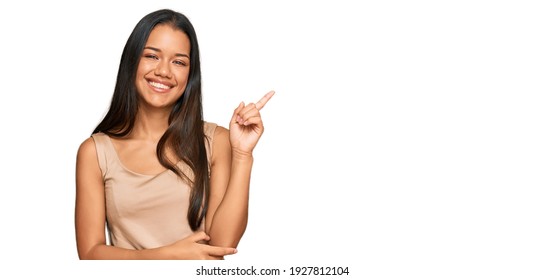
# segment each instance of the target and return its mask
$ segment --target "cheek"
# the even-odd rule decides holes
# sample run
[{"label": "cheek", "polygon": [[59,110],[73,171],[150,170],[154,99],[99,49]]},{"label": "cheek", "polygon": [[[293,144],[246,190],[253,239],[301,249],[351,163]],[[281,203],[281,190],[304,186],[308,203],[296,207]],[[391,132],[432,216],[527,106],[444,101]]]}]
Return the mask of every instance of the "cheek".
[{"label": "cheek", "polygon": [[138,66],[137,71],[136,73],[138,77],[140,77],[144,76],[152,70],[152,67],[150,65],[143,62],[139,62],[141,63]]},{"label": "cheek", "polygon": [[180,69],[180,71],[178,71],[175,73],[176,77],[176,79],[180,85],[184,85],[187,83],[189,74],[189,70],[187,69]]}]

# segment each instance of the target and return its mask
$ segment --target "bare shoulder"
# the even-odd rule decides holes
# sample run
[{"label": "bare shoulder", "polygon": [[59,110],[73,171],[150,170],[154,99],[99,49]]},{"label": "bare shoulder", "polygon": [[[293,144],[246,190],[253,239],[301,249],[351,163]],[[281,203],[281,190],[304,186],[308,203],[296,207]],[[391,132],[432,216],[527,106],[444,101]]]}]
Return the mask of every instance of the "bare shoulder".
[{"label": "bare shoulder", "polygon": [[213,153],[212,160],[220,159],[222,158],[229,157],[230,155],[230,145],[229,130],[226,128],[218,125],[215,130],[214,135],[213,144],[213,148],[214,152]]},{"label": "bare shoulder", "polygon": [[230,136],[229,131],[227,128],[218,125],[215,130],[214,135],[213,145],[214,147],[223,148],[227,145],[230,149]]},{"label": "bare shoulder", "polygon": [[96,148],[94,140],[92,137],[85,139],[80,145],[77,153],[77,157],[78,161],[83,160],[96,159]]},{"label": "bare shoulder", "polygon": [[99,165],[99,161],[94,139],[90,136],[81,143],[77,153],[76,166],[76,183],[78,187],[92,185],[103,186],[101,179],[101,170]]},{"label": "bare shoulder", "polygon": [[218,125],[215,130],[214,135],[214,139],[222,140],[226,140],[221,138],[226,138],[228,141],[229,135],[229,130],[226,128],[222,126]]}]

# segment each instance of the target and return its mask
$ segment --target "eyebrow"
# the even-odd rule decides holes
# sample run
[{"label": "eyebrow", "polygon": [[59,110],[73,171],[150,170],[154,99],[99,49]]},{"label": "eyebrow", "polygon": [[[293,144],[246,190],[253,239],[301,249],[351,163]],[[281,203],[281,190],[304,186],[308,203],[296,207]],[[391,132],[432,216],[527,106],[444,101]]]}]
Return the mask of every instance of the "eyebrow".
[{"label": "eyebrow", "polygon": [[[143,48],[145,49],[149,49],[157,52],[161,52],[161,50],[157,48],[148,46]],[[190,57],[186,54],[180,53],[176,53],[175,56],[178,57],[184,57],[188,58]]]}]

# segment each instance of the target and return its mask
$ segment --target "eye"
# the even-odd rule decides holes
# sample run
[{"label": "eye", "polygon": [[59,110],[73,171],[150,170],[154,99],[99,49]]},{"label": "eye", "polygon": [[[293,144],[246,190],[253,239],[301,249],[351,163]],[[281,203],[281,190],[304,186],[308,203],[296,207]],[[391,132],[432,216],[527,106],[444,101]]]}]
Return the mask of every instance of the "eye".
[{"label": "eye", "polygon": [[172,62],[176,65],[183,66],[187,66],[187,62],[186,62],[182,60],[176,60]]},{"label": "eye", "polygon": [[151,59],[158,60],[158,56],[157,56],[154,54],[145,54],[144,57],[147,58]]}]

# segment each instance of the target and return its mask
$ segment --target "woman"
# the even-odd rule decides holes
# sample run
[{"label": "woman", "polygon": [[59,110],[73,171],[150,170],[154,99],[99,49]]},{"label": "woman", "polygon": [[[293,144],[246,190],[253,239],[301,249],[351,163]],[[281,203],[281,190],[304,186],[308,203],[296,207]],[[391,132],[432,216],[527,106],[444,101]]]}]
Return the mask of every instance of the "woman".
[{"label": "woman", "polygon": [[[228,129],[203,121],[201,96],[200,63],[198,43],[193,26],[184,15],[167,9],[151,13],[140,20],[129,37],[122,55],[116,84],[109,111],[90,137],[81,144],[77,154],[75,219],[77,246],[80,259],[223,259],[224,255],[234,254],[247,225],[250,175],[253,161],[252,152],[264,130],[259,111],[275,93],[271,91],[255,104],[240,104],[234,111]],[[113,246],[106,245],[106,224]]]}]

